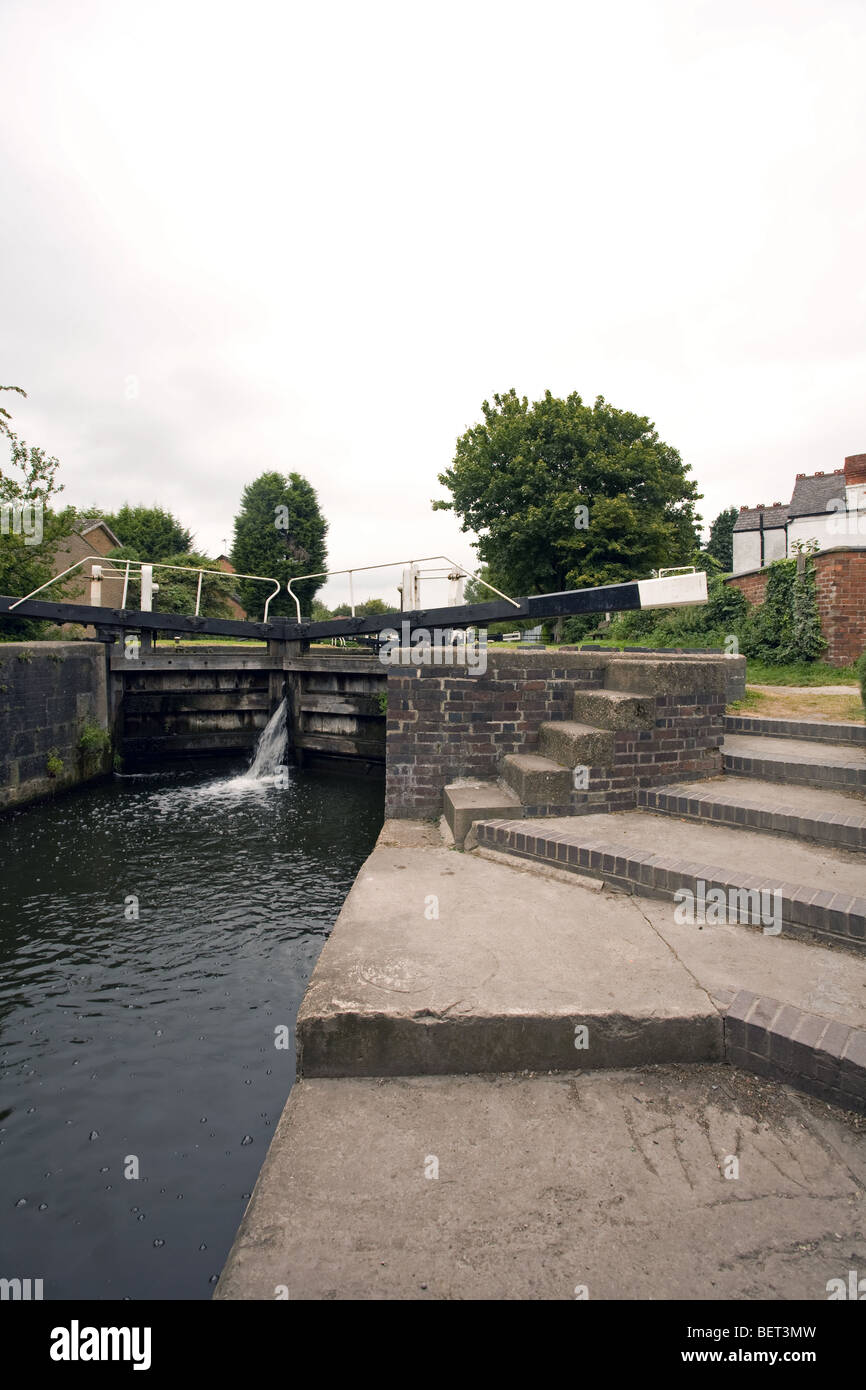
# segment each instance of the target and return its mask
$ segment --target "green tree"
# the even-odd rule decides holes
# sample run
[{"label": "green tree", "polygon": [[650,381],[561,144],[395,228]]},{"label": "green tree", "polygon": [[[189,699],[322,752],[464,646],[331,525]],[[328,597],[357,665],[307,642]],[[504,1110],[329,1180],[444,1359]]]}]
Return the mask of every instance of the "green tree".
[{"label": "green tree", "polygon": [[149,507],[142,504],[132,505],[125,503],[116,513],[98,513],[118,538],[125,552],[143,561],[152,562],[165,560],[168,556],[191,552],[192,547],[192,535],[172,514],[159,506]]},{"label": "green tree", "polygon": [[513,390],[482,403],[483,420],[458,439],[453,465],[438,477],[452,499],[433,501],[434,509],[452,510],[461,518],[463,530],[477,533],[475,548],[501,588],[515,595],[549,592],[649,576],[654,568],[689,564],[698,544],[694,504],[700,495],[677,451],[661,441],[650,419],[609,406],[600,396],[590,408],[574,392],[562,401],[549,392],[531,406]]},{"label": "green tree", "polygon": [[[0,469],[0,593],[12,597],[22,597],[46,583],[53,573],[53,558],[58,542],[71,528],[75,515],[73,508],[51,511],[50,498],[64,490],[56,478],[59,461],[38,446],[29,446],[12,428],[10,411],[0,404],[0,433],[10,444],[10,463]],[[34,620],[18,618],[0,623],[0,640],[17,640],[39,636],[47,625]],[[0,388],[26,397],[26,392],[16,385]],[[49,597],[57,598],[63,595],[57,586]]]},{"label": "green tree", "polygon": [[706,552],[716,560],[724,573],[730,573],[733,567],[733,528],[739,514],[737,507],[729,507],[721,512],[712,523]]},{"label": "green tree", "polygon": [[[464,603],[469,604],[478,604],[498,601],[499,596],[479,581],[483,580],[504,592],[508,592],[498,580],[492,577],[489,566],[481,565],[477,577],[467,577],[464,587]],[[499,637],[504,633],[515,631],[523,632],[537,625],[535,619],[516,619],[488,623],[484,624],[491,638]]]},{"label": "green tree", "polygon": [[[327,562],[326,545],[327,523],[321,513],[316,493],[311,484],[295,471],[286,476],[277,472],[265,472],[244,489],[239,513],[234,523],[234,539],[231,560],[237,572],[275,578],[283,587],[268,611],[273,615],[296,616],[295,606],[285,587],[287,581],[296,576],[324,571]],[[237,586],[241,602],[251,616],[262,613],[268,590],[264,584],[239,580]],[[303,617],[309,615],[314,596],[326,580],[321,578],[306,581],[296,587]]]},{"label": "green tree", "polygon": [[[157,569],[154,576],[160,587],[154,607],[163,612],[190,614],[195,613],[198,575],[178,573],[168,569]],[[227,573],[221,578],[207,574],[203,576],[199,611],[201,615],[220,618],[230,618],[234,616],[228,600],[236,586],[232,582],[232,577]],[[217,570],[216,562],[207,556],[197,552],[187,552],[165,557],[164,564],[192,569]]]},{"label": "green tree", "polygon": [[[390,607],[382,600],[378,598],[371,598],[361,603],[355,603],[355,616],[375,616],[396,611],[396,603]],[[337,617],[351,616],[351,606],[347,603],[342,603],[335,608],[330,616]]]}]

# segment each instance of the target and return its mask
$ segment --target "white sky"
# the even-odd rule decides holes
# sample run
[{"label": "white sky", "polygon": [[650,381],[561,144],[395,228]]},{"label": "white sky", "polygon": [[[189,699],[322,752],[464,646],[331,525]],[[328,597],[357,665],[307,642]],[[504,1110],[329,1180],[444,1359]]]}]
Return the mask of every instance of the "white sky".
[{"label": "white sky", "polygon": [[[861,0],[638,0],[354,3],[0,0],[0,265],[0,381],[25,386],[30,399],[11,402],[19,432],[61,457],[64,501],[112,509],[128,499],[173,509],[211,554],[224,549],[243,485],[265,469],[302,472],[316,488],[329,523],[329,564],[338,567],[442,551],[474,568],[474,552],[452,516],[430,510],[458,435],[479,418],[482,399],[512,386],[530,398],[573,390],[649,416],[695,470],[707,522],[725,505],[788,500],[796,472],[830,471],[866,446],[866,203],[866,7]],[[393,598],[386,576],[359,588]],[[336,581],[321,596],[343,597]]]}]

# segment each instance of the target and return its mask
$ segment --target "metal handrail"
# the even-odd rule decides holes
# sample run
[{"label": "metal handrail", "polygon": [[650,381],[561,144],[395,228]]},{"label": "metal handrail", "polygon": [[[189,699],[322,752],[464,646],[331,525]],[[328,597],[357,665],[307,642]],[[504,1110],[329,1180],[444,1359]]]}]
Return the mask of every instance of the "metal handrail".
[{"label": "metal handrail", "polygon": [[295,602],[298,622],[302,621],[299,598],[292,589],[293,583],[309,579],[346,574],[350,576],[350,603],[353,617],[355,607],[352,586],[352,576],[356,573],[399,566],[403,567],[415,565],[435,560],[445,560],[450,567],[465,576],[473,579],[519,609],[521,605],[488,582],[473,574],[465,568],[444,555],[437,555],[377,564],[336,571],[325,571],[294,577],[286,583],[287,591]]},{"label": "metal handrail", "polygon": [[147,566],[153,569],[162,568],[174,571],[198,575],[198,581],[195,616],[199,616],[202,582],[204,573],[225,578],[250,580],[275,584],[274,588],[265,601],[263,621],[267,622],[269,605],[281,589],[281,582],[271,577],[257,576],[229,571],[170,565],[162,562],[150,562],[127,559],[118,561],[105,556],[89,554],[30,593],[9,606],[8,612],[27,601],[88,562],[97,562],[111,577],[120,577],[122,571],[109,568],[113,564],[125,564],[124,582],[121,609],[125,609],[130,570],[130,565]]}]

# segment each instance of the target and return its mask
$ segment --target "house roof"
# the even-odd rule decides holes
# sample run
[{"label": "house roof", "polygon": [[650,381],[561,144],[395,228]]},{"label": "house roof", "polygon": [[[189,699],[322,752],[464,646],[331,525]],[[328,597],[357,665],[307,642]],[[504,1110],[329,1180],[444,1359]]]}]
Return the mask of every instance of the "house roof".
[{"label": "house roof", "polygon": [[846,484],[843,469],[827,474],[818,473],[812,476],[798,476],[789,508],[790,517],[826,514],[829,504],[834,499],[844,499]]},{"label": "house roof", "polygon": [[80,536],[85,537],[91,530],[101,527],[112,541],[115,547],[120,548],[123,544],[103,519],[95,518],[97,519],[91,519],[79,526],[74,528]]},{"label": "house roof", "polygon": [[757,530],[761,529],[761,517],[763,517],[763,530],[779,528],[784,528],[787,523],[789,514],[789,508],[780,504],[775,504],[769,507],[743,508],[736,519],[733,530],[739,532]]}]

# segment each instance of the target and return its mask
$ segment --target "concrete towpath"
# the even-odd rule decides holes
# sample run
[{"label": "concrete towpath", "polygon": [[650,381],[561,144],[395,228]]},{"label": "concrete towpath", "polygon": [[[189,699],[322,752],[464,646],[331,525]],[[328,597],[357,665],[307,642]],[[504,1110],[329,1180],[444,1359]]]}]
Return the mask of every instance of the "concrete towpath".
[{"label": "concrete towpath", "polygon": [[849,1032],[866,1027],[866,959],[845,950],[764,934],[747,926],[678,926],[670,903],[629,897],[596,883],[488,852],[455,854],[429,824],[390,822],[360,874],[315,970],[298,1018],[299,1079],[288,1102],[215,1296],[222,1298],[574,1298],[582,1288],[593,1298],[826,1298],[826,1282],[866,1265],[866,1134],[863,1118],[723,1064],[725,1012],[746,988]]}]

